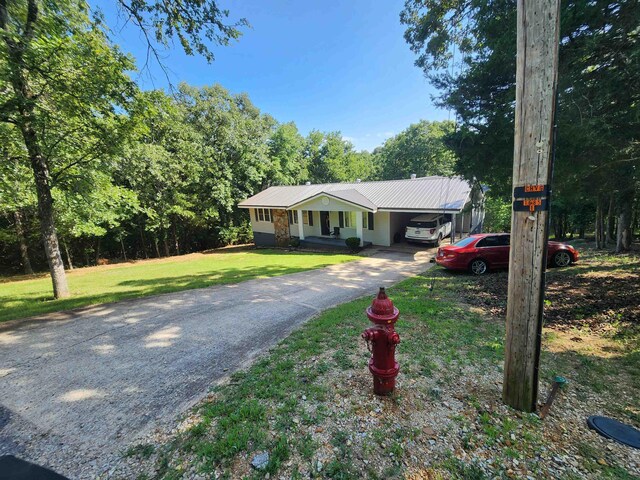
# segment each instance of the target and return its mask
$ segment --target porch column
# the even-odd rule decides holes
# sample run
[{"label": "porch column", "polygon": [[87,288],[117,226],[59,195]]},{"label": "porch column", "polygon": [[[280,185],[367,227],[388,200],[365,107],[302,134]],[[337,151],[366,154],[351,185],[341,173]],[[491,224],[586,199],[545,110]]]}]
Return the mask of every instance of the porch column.
[{"label": "porch column", "polygon": [[463,212],[461,215],[461,233],[460,238],[462,238],[464,237],[465,219],[465,215]]},{"label": "porch column", "polygon": [[304,240],[304,236],[303,225],[304,227],[302,215],[302,210],[297,210],[294,212],[296,212],[298,223],[298,230],[299,234],[298,235],[300,240]]},{"label": "porch column", "polygon": [[456,221],[456,215],[454,212],[452,215],[452,225],[450,239],[450,244],[454,244],[455,242]]},{"label": "porch column", "polygon": [[356,215],[356,235],[360,240],[360,247],[364,246],[363,233],[363,212],[357,210]]}]

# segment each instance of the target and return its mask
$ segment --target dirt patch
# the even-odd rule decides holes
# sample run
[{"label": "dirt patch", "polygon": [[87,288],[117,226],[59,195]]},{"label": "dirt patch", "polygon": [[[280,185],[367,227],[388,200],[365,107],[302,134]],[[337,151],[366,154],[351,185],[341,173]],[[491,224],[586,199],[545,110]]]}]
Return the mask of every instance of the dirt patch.
[{"label": "dirt patch", "polygon": [[[560,330],[588,329],[597,333],[622,327],[630,327],[635,330],[640,329],[640,256],[636,253],[617,255],[585,249],[578,263],[565,269],[550,269],[547,273],[547,285],[544,314],[545,326]],[[472,281],[460,283],[460,290],[465,301],[471,305],[477,307],[494,316],[504,317],[506,313],[508,274],[505,270],[480,277],[474,277]]]}]

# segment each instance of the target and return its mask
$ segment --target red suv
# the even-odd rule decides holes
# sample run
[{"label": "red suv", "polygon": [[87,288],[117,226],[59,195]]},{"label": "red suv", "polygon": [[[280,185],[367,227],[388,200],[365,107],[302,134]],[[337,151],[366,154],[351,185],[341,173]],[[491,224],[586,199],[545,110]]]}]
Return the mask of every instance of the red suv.
[{"label": "red suv", "polygon": [[[436,263],[446,268],[454,270],[468,270],[477,276],[487,273],[489,269],[506,268],[509,262],[510,235],[505,233],[498,234],[475,234],[463,239],[452,245],[440,247],[436,255]],[[557,267],[566,267],[577,261],[579,256],[578,251],[571,246],[559,242],[548,241],[548,264]]]}]

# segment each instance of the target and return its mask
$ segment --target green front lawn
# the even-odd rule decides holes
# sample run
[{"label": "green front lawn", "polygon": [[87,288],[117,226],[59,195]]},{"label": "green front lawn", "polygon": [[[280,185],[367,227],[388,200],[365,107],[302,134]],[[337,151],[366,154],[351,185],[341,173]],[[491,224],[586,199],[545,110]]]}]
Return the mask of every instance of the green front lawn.
[{"label": "green front lawn", "polygon": [[71,299],[53,300],[51,281],[48,275],[10,278],[0,282],[0,322],[80,307],[117,301],[125,299],[205,287],[218,284],[235,283],[251,279],[269,277],[299,272],[354,260],[357,256],[342,254],[303,253],[272,250],[224,251],[201,253],[163,259],[79,269],[66,273],[72,294]]}]

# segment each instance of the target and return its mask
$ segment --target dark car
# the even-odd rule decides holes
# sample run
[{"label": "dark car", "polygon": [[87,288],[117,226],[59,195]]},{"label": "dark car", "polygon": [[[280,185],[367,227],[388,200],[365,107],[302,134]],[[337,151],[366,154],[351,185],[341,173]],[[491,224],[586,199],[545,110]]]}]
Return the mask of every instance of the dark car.
[{"label": "dark car", "polygon": [[[481,275],[486,273],[491,269],[507,268],[509,263],[510,235],[505,233],[497,234],[478,234],[467,237],[452,245],[440,247],[436,255],[436,263],[446,268],[454,270],[467,270],[474,274]],[[549,266],[566,267],[577,261],[579,256],[578,251],[569,245],[549,240],[547,257]]]}]

